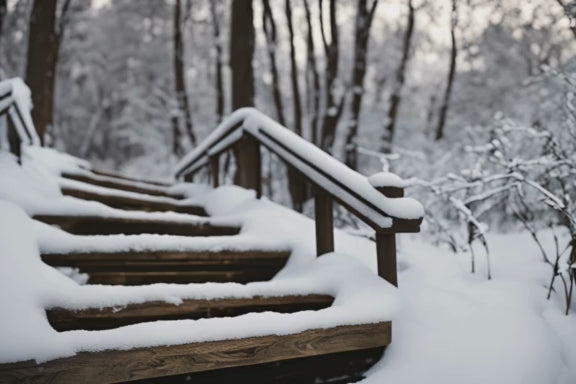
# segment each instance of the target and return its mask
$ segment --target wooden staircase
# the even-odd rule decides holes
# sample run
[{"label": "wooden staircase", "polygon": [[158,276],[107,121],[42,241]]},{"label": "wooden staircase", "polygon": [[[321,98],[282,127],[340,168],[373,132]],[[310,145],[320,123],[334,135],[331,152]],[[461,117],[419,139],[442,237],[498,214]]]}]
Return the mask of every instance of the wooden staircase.
[{"label": "wooden staircase", "polygon": [[[231,329],[221,329],[217,339],[209,338],[202,342],[176,342],[154,347],[127,346],[120,350],[103,349],[44,362],[24,361],[0,364],[0,383],[116,383],[120,382],[171,383],[227,383],[233,381],[252,383],[350,383],[361,379],[363,374],[382,354],[384,349],[391,341],[391,321],[335,324],[301,327],[299,331],[240,338],[232,336]],[[404,216],[394,203],[403,197],[403,189],[396,187],[373,188],[364,177],[346,167],[330,156],[254,110],[246,109],[236,112],[178,165],[174,177],[189,181],[200,168],[209,166],[214,187],[220,184],[220,154],[234,148],[237,168],[236,183],[261,195],[261,169],[260,146],[265,146],[298,172],[303,179],[314,187],[317,256],[334,251],[333,201],[337,202],[374,229],[379,276],[397,286],[396,249],[395,234],[399,232],[417,232],[423,215],[418,209]],[[209,216],[202,204],[192,203],[168,183],[145,181],[79,167],[62,173],[62,193],[70,198],[98,202],[116,209],[113,214],[94,214],[66,213],[36,215],[34,219],[59,228],[75,236],[92,236],[102,244],[107,244],[109,236],[154,234],[186,237],[196,241],[206,238],[231,240],[243,230],[238,223],[223,222]],[[42,262],[54,267],[72,267],[89,275],[88,284],[121,285],[145,285],[158,283],[219,285],[225,283],[267,282],[287,264],[291,249],[181,249],[132,250],[104,248],[100,250],[59,252],[41,250]],[[189,298],[176,303],[154,300],[119,306],[85,305],[80,311],[58,306],[46,308],[46,320],[55,330],[72,336],[89,334],[98,337],[98,333],[131,330],[145,334],[152,322],[156,325],[191,324],[175,320],[193,320],[207,324],[233,324],[229,320],[237,316],[254,320],[273,313],[304,315],[310,311],[338,310],[333,296],[311,292],[285,295],[269,293],[233,298]],[[38,145],[39,141],[34,131],[22,117],[24,113],[10,98],[10,89],[0,87],[0,95],[11,112],[15,107],[19,112],[9,114],[9,150],[20,159],[23,145]],[[243,125],[247,117],[252,117],[251,124]]]},{"label": "wooden staircase", "polygon": [[[318,382],[320,376],[333,383],[342,377],[345,383],[359,377],[376,360],[390,340],[392,327],[389,322],[309,330],[302,333],[149,348],[138,348],[125,351],[110,351],[82,353],[70,358],[59,359],[40,364],[32,362],[0,364],[0,382],[109,383],[141,379],[147,382],[198,382],[223,383],[238,375],[253,383],[273,383],[280,379],[287,383]],[[99,252],[42,252],[41,257],[46,264],[56,267],[73,267],[89,275],[88,284],[133,285],[160,283],[185,284],[189,283],[228,282],[244,283],[269,280],[287,263],[290,250],[262,250],[256,249],[241,251],[231,249],[216,251],[207,250],[179,251],[172,250]],[[230,317],[265,312],[289,313],[320,310],[331,306],[334,298],[328,295],[310,294],[295,296],[262,296],[205,300],[195,299],[185,300],[178,305],[157,301],[128,305],[122,308],[104,307],[74,311],[63,308],[51,308],[46,311],[48,322],[58,332],[81,330],[98,331],[147,322]],[[41,215],[34,218],[74,234],[97,235],[106,243],[105,235],[151,233],[184,236],[233,236],[240,231],[240,227],[212,225],[209,217],[190,217],[199,222],[175,222],[145,218],[141,219],[74,215],[60,216]],[[123,180],[121,184],[115,184],[117,176],[107,176],[107,194],[79,194],[78,198],[108,203],[107,196],[115,196],[110,206],[136,208],[149,212],[156,210],[155,202],[149,202],[150,195],[135,196],[147,190],[148,184],[139,180],[136,187]],[[81,182],[101,186],[98,179],[85,173]],[[129,189],[133,195],[125,197],[121,192]],[[195,211],[205,213],[203,207],[194,206]],[[342,364],[350,365],[348,370],[342,370]],[[70,196],[69,189],[63,188],[63,193]],[[123,185],[119,191],[111,185]],[[338,368],[333,374],[329,367]]]}]

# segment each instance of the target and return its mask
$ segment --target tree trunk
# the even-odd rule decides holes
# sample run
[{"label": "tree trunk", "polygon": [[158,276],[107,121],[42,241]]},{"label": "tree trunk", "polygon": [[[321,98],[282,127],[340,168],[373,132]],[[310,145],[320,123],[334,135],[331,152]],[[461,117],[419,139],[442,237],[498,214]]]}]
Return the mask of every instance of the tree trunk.
[{"label": "tree trunk", "polygon": [[254,77],[252,63],[254,51],[255,39],[255,34],[253,22],[253,15],[252,0],[243,0],[241,1],[232,1],[232,10],[230,36],[231,47],[230,58],[232,77],[232,107],[234,110],[242,107],[254,105]]},{"label": "tree trunk", "polygon": [[34,107],[32,111],[32,117],[42,144],[44,144],[46,131],[53,122],[54,89],[55,81],[55,68],[57,64],[57,57],[58,43],[57,34],[55,29],[57,0],[34,0],[30,19],[28,48],[26,72],[26,82],[30,88]]},{"label": "tree trunk", "polygon": [[7,12],[7,0],[0,0],[0,42],[3,35],[3,24],[5,16]]},{"label": "tree trunk", "polygon": [[325,108],[321,131],[320,145],[326,152],[331,153],[335,139],[336,129],[342,110],[344,103],[344,96],[337,100],[335,93],[335,85],[338,74],[339,62],[339,40],[336,16],[336,0],[330,0],[329,7],[330,30],[331,38],[330,43],[328,43],[324,29],[323,14],[323,1],[319,0],[321,32],[326,56],[325,85]]},{"label": "tree trunk", "polygon": [[412,0],[408,0],[408,16],[406,30],[404,35],[401,61],[395,75],[395,84],[391,96],[383,134],[382,138],[380,151],[384,153],[390,153],[392,149],[392,144],[395,132],[398,114],[402,99],[402,92],[405,82],[407,66],[409,58],[412,38],[414,29],[415,17],[415,9],[413,5]]},{"label": "tree trunk", "polygon": [[357,136],[362,100],[364,92],[364,80],[367,64],[367,53],[371,25],[378,1],[379,0],[373,0],[369,8],[367,0],[358,0],[355,31],[354,61],[352,75],[352,99],[350,115],[350,120],[348,124],[348,133],[346,138],[345,149],[346,156],[345,159],[347,165],[353,169],[357,169]]},{"label": "tree trunk", "polygon": [[[292,16],[292,10],[290,0],[285,0],[285,9],[289,34],[290,52],[291,82],[293,98],[293,111],[294,115],[293,120],[294,128],[294,132],[302,137],[302,116],[301,101],[298,77],[298,72],[294,42],[294,32]],[[305,181],[300,173],[292,167],[288,167],[289,189],[293,208],[300,212],[303,210],[303,204],[306,198],[306,190]]]},{"label": "tree trunk", "polygon": [[284,126],[286,125],[286,121],[284,115],[283,105],[279,82],[279,77],[276,60],[277,39],[276,36],[276,23],[270,5],[269,0],[263,0],[263,25],[267,46],[267,52],[270,63],[270,66],[272,78],[272,85],[273,99],[276,111],[277,118],[279,123]]},{"label": "tree trunk", "polygon": [[196,145],[196,138],[194,134],[192,120],[186,87],[184,71],[184,38],[182,29],[181,0],[176,0],[174,11],[173,33],[174,55],[175,88],[178,107],[180,114],[184,116],[185,130],[193,147]]},{"label": "tree trunk", "polygon": [[315,47],[310,9],[308,4],[308,0],[304,0],[304,4],[306,17],[307,31],[307,59],[306,82],[308,99],[307,103],[308,107],[308,112],[311,116],[310,121],[310,136],[313,143],[317,145],[319,144],[318,135],[318,122],[320,103],[320,80],[316,62]]},{"label": "tree trunk", "polygon": [[210,7],[213,25],[213,36],[215,44],[215,51],[216,55],[215,60],[215,75],[216,105],[216,119],[219,124],[223,118],[224,112],[224,98],[222,60],[222,51],[219,20],[218,22],[217,0],[210,0]]},{"label": "tree trunk", "polygon": [[293,98],[293,107],[294,119],[293,117],[294,130],[298,135],[302,136],[302,113],[301,100],[298,77],[298,70],[296,60],[296,55],[294,41],[294,32],[292,16],[292,12],[290,0],[285,0],[285,9],[289,34],[290,54],[291,82]]},{"label": "tree trunk", "polygon": [[[232,1],[230,37],[230,60],[232,83],[232,106],[233,110],[254,105],[254,76],[252,63],[253,59],[255,43],[255,32],[253,22],[253,15],[252,0],[244,0],[240,1]],[[241,141],[239,144],[234,146],[234,151],[236,163],[236,172],[234,176],[234,183],[242,186],[244,179],[241,172],[246,167],[254,166],[258,161],[251,161],[242,155]],[[259,175],[260,170],[257,170]]]},{"label": "tree trunk", "polygon": [[457,0],[452,0],[451,21],[451,44],[450,65],[448,75],[447,84],[443,100],[440,109],[438,123],[436,130],[435,140],[441,140],[444,136],[444,131],[446,119],[448,111],[452,89],[455,76],[457,56],[457,48],[455,32],[458,20],[457,8],[456,3]]}]

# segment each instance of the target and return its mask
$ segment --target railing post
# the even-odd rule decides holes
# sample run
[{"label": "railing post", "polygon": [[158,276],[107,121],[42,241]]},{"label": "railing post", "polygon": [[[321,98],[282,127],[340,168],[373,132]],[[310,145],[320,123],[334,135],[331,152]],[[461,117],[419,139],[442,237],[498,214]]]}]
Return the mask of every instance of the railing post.
[{"label": "railing post", "polygon": [[[397,261],[396,234],[384,231],[376,231],[377,263],[378,275],[394,286],[398,286],[397,267]],[[404,196],[404,189],[393,182],[392,185],[383,185],[375,186],[376,189],[388,198],[400,198]],[[401,183],[403,181],[398,178]]]},{"label": "railing post", "polygon": [[377,232],[376,235],[377,263],[378,275],[394,286],[398,286],[397,275],[396,252],[396,237],[394,233]]},{"label": "railing post", "polygon": [[10,113],[7,113],[7,129],[8,143],[11,154],[12,153],[17,157],[18,163],[21,163],[21,152],[22,144],[21,139],[18,134],[15,124],[13,121]]},{"label": "railing post", "polygon": [[316,240],[317,256],[334,251],[334,237],[333,214],[333,201],[331,196],[326,191],[316,188],[315,193],[315,199],[314,203],[315,207],[315,218]]},{"label": "railing post", "polygon": [[220,183],[220,166],[219,155],[215,155],[210,158],[210,162],[212,181],[213,188],[215,188],[219,187]]},{"label": "railing post", "polygon": [[255,190],[259,199],[262,195],[261,162],[260,145],[256,139],[251,136],[245,134],[235,145],[234,151],[236,160],[236,173],[234,179],[235,184],[245,188]]},{"label": "railing post", "polygon": [[183,179],[184,179],[185,182],[189,182],[189,183],[193,182],[194,178],[194,174],[192,173],[187,173],[189,174],[185,174]]}]

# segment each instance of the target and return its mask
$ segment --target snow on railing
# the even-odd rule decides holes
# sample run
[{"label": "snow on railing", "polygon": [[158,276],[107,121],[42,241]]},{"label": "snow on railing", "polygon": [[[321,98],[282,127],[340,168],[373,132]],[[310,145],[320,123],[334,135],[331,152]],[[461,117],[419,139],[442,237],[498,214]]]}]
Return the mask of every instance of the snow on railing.
[{"label": "snow on railing", "polygon": [[234,148],[236,157],[237,167],[236,183],[244,187],[255,190],[261,196],[261,172],[260,145],[264,146],[302,174],[315,188],[315,210],[317,253],[320,255],[334,250],[332,205],[334,199],[376,231],[379,274],[393,284],[397,284],[396,271],[396,256],[395,233],[404,232],[418,232],[424,213],[422,205],[414,199],[404,197],[402,179],[390,173],[377,175],[369,179],[348,167],[319,148],[289,130],[254,108],[243,108],[234,112],[219,125],[205,140],[178,163],[174,174],[175,178],[191,179],[192,175],[205,166],[210,166],[212,170],[213,186],[219,186],[219,157],[223,152]]},{"label": "snow on railing", "polygon": [[40,139],[35,129],[30,112],[32,107],[31,96],[31,92],[22,79],[18,78],[5,80],[0,82],[0,117],[7,116],[7,126],[1,125],[0,134],[0,149],[8,149],[20,159],[22,145],[32,145],[37,146],[41,145]]}]

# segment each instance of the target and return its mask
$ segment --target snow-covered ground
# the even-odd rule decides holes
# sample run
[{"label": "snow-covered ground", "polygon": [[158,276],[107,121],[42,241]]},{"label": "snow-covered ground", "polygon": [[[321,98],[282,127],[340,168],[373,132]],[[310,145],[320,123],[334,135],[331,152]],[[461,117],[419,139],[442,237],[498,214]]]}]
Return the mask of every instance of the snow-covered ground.
[{"label": "snow-covered ground", "polygon": [[[565,316],[561,293],[554,293],[551,300],[545,300],[551,272],[528,234],[488,234],[491,247],[492,280],[487,280],[482,258],[476,260],[477,272],[471,275],[469,254],[456,254],[431,244],[424,234],[399,236],[399,290],[395,290],[375,275],[375,246],[370,240],[336,231],[337,254],[314,258],[314,223],[305,217],[265,200],[257,201],[252,193],[235,187],[225,187],[203,194],[209,212],[222,219],[242,222],[243,230],[239,236],[219,239],[188,239],[170,236],[110,236],[104,245],[95,237],[69,235],[57,229],[30,220],[26,215],[47,209],[87,209],[87,203],[59,195],[56,160],[40,163],[36,153],[20,168],[7,157],[0,158],[0,309],[0,362],[34,358],[41,361],[82,351],[210,340],[219,337],[236,337],[295,332],[307,328],[393,319],[393,341],[382,359],[369,373],[364,383],[402,383],[573,384],[576,377],[576,314]],[[247,284],[159,285],[143,287],[81,286],[40,262],[39,250],[73,250],[115,246],[124,249],[151,249],[160,245],[179,249],[221,247],[291,248],[293,253],[288,265],[272,282]],[[118,306],[146,300],[177,302],[185,298],[244,297],[260,294],[287,294],[312,292],[336,295],[335,305],[325,310],[295,314],[256,314],[220,319],[148,323],[106,331],[77,331],[57,333],[46,322],[44,308],[55,306],[74,308],[109,305]],[[91,202],[90,208],[111,215],[117,211]],[[554,248],[551,233],[541,233],[545,246]]]}]

